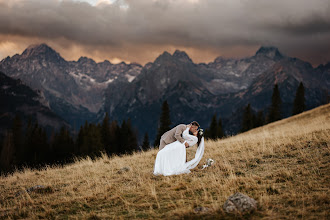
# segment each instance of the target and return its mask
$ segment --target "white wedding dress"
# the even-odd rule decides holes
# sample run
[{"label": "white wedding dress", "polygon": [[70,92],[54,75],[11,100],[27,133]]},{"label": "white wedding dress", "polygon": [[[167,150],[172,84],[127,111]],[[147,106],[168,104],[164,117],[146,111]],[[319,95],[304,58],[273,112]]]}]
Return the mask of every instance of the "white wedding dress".
[{"label": "white wedding dress", "polygon": [[[190,173],[190,169],[195,168],[201,160],[204,153],[204,138],[203,136],[195,154],[195,158],[187,162],[186,161],[186,149],[185,145],[178,141],[176,141],[170,144],[166,145],[163,149],[159,151],[156,157],[154,168],[154,175],[162,175],[166,176],[175,175],[186,173]],[[199,139],[195,136],[189,134],[189,127],[183,132],[182,136],[189,145],[192,146],[196,144]]]}]

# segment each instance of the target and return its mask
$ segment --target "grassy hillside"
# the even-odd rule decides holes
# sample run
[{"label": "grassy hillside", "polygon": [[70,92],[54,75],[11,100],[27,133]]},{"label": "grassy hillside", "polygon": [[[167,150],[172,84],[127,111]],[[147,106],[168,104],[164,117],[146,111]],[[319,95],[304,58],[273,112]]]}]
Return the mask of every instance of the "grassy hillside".
[{"label": "grassy hillside", "polygon": [[[311,219],[330,219],[330,213],[330,169],[329,165],[330,157],[330,104],[328,104],[296,116],[276,122],[224,140],[206,142],[204,157],[200,165],[189,174],[168,177],[154,176],[152,172],[157,150],[120,157],[109,158],[105,156],[94,161],[88,159],[78,160],[74,164],[63,167],[50,167],[43,170],[26,170],[7,177],[0,177],[0,218],[71,218],[111,218],[117,219],[126,218],[145,218],[149,219],[158,218],[203,218],[211,219],[228,217],[222,210],[222,205],[229,196],[238,191],[244,193],[257,200],[259,207],[257,211],[249,216],[252,219],[294,219],[298,218]],[[42,185],[48,188],[15,196],[16,192],[36,185]],[[215,165],[202,171],[200,168],[207,158],[214,158]],[[196,149],[195,147],[188,152],[191,159]],[[198,212],[195,208],[200,206],[205,207],[204,211]]]}]

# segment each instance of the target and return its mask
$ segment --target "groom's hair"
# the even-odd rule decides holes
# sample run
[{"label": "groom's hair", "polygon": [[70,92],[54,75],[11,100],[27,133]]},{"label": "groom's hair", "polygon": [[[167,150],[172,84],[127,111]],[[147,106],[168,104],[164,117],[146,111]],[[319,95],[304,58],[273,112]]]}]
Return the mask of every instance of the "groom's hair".
[{"label": "groom's hair", "polygon": [[200,127],[199,123],[196,121],[191,122],[190,124],[195,126]]}]

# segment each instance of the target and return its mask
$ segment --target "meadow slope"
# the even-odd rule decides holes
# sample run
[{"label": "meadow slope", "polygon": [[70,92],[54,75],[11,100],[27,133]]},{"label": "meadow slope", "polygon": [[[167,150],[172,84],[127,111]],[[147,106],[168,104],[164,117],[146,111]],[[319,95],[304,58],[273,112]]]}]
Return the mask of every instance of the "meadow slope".
[{"label": "meadow slope", "polygon": [[[257,200],[258,204],[258,210],[245,218],[256,219],[330,219],[330,169],[329,165],[330,159],[329,147],[330,143],[330,104],[328,104],[289,118],[222,140],[206,142],[204,157],[199,165],[189,174],[168,177],[154,176],[152,172],[157,150],[136,153],[132,155],[110,157],[104,156],[95,160],[87,159],[77,159],[76,163],[61,167],[48,167],[42,170],[26,170],[7,176],[0,177],[0,218],[20,218],[35,219],[39,218],[56,219],[113,219],[132,219],[138,218],[155,219],[162,218],[180,219],[187,218],[224,219],[233,218],[222,211],[222,206],[227,198],[235,192],[242,192]],[[47,188],[28,193],[22,193],[16,197],[17,192],[36,185],[43,185]],[[215,164],[204,170],[200,169],[207,158],[215,159]],[[192,158],[196,148],[188,149],[188,158]],[[195,207],[206,207],[200,211]]]}]

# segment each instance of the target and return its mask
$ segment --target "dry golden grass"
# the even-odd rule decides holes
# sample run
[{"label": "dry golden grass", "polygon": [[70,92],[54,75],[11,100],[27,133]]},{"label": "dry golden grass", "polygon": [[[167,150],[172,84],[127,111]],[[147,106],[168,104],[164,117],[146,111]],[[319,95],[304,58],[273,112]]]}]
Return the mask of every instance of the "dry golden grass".
[{"label": "dry golden grass", "polygon": [[[62,167],[50,167],[40,171],[36,170],[27,170],[5,177],[0,177],[0,217],[9,219],[20,218],[35,219],[39,218],[56,219],[118,219],[137,218],[156,219],[160,218],[173,219],[193,218],[218,219],[233,218],[223,213],[222,206],[228,196],[238,191],[246,194],[258,201],[258,210],[245,218],[256,219],[329,219],[330,155],[329,149],[330,131],[330,106],[329,104],[304,113],[242,134],[218,141],[206,141],[205,154],[200,165],[189,174],[168,177],[154,176],[152,172],[157,150],[153,150],[126,156],[109,158],[105,156],[94,161],[88,158],[80,160],[73,164]],[[40,190],[29,194],[25,193],[16,197],[15,192],[36,185],[48,186],[48,190]],[[212,158],[216,161],[213,166],[203,170],[199,169],[207,158]],[[203,212],[195,212],[194,208],[199,206],[205,207],[209,210]],[[196,148],[189,149],[188,157],[192,157]],[[129,171],[119,171],[124,167],[130,167]]]}]

